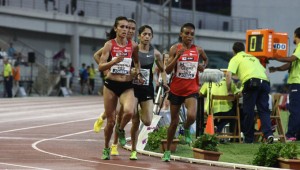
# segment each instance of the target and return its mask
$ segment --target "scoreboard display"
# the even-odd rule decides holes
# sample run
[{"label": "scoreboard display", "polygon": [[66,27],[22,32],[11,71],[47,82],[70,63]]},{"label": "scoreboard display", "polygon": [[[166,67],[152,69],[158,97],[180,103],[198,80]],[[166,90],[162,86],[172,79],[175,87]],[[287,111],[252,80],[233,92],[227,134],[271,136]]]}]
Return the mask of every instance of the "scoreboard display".
[{"label": "scoreboard display", "polygon": [[288,48],[287,50],[288,42],[288,35],[289,34],[285,33],[274,32],[274,30],[270,29],[260,29],[256,30],[247,30],[246,35],[246,52],[253,55],[257,57],[264,57],[268,58],[281,57],[287,57],[288,52],[287,54]]}]

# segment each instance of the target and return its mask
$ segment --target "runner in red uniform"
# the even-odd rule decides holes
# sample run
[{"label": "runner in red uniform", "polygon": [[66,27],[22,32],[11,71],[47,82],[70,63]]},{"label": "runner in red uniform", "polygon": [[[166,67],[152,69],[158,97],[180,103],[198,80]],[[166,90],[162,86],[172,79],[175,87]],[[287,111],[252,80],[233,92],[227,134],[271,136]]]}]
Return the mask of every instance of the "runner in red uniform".
[{"label": "runner in red uniform", "polygon": [[[136,28],[136,24],[135,20],[131,19],[128,19],[128,25],[127,40],[132,42],[133,45],[137,45],[136,44],[133,40],[135,34]],[[103,112],[95,122],[94,125],[94,131],[97,133],[101,130],[102,126],[103,123],[106,118],[105,112]],[[111,146],[111,156],[114,156],[119,155],[118,148],[117,143],[118,145],[118,136],[116,131],[115,130],[114,137],[114,141]],[[121,107],[118,102],[116,113],[117,118],[115,119],[117,120],[116,124],[118,125],[122,122],[121,121],[123,114],[123,108],[119,108]],[[94,60],[95,60],[98,65],[102,54],[103,48],[103,47],[97,51],[94,55]],[[106,76],[109,70],[103,71],[104,77],[103,83],[106,78]],[[111,36],[112,35],[109,35],[108,39],[114,39],[115,37],[115,35]],[[132,76],[134,76],[134,72],[136,71],[132,71]],[[111,58],[111,57],[112,56],[108,57]],[[112,30],[114,29],[113,27]]]},{"label": "runner in red uniform", "polygon": [[[138,59],[138,50],[137,45],[133,45],[131,41],[128,41],[126,37],[128,30],[128,21],[126,17],[117,17],[115,21],[114,30],[117,38],[107,41],[104,46],[102,54],[100,58],[99,67],[99,71],[110,70],[107,75],[104,85],[105,85],[103,93],[104,101],[104,106],[107,119],[107,123],[105,129],[105,145],[103,150],[102,159],[106,160],[110,159],[110,151],[109,144],[112,134],[115,123],[115,111],[117,106],[118,98],[123,109],[123,115],[121,123],[117,129],[121,144],[123,145],[126,143],[125,134],[124,128],[131,119],[134,113],[135,104],[134,99],[135,101],[134,93],[132,85],[131,66],[133,60],[135,67],[140,82],[143,82],[142,78],[139,71],[140,65]],[[107,61],[110,54],[112,57],[111,61]]]},{"label": "runner in red uniform", "polygon": [[184,125],[184,129],[185,139],[186,143],[191,143],[192,141],[190,134],[190,127],[194,122],[196,117],[197,105],[197,100],[199,88],[199,82],[198,73],[204,70],[208,63],[208,59],[203,49],[193,44],[193,42],[195,31],[195,26],[191,23],[185,23],[181,28],[180,32],[179,43],[173,45],[170,49],[169,58],[166,69],[166,73],[169,74],[173,71],[173,76],[171,80],[170,86],[170,90],[168,98],[170,101],[171,122],[168,131],[167,144],[167,148],[162,159],[164,161],[169,162],[171,153],[170,152],[170,146],[175,134],[179,121],[179,112],[180,108],[183,103],[187,109],[187,117],[186,121]]}]

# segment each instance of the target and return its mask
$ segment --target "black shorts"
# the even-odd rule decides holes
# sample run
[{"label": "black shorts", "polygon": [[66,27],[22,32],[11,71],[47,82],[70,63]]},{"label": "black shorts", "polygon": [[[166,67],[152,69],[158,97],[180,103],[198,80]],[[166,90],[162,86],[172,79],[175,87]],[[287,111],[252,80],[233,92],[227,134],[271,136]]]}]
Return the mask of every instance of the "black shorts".
[{"label": "black shorts", "polygon": [[137,99],[138,99],[138,103],[149,100],[154,100],[154,89],[153,85],[146,86],[142,85],[134,85],[136,84],[133,85],[134,89],[134,94]]},{"label": "black shorts", "polygon": [[170,92],[169,91],[168,99],[172,105],[182,105],[180,104],[184,103],[185,99],[192,97],[196,98],[196,100],[199,96],[199,95],[198,93],[194,93],[187,96],[178,96]]},{"label": "black shorts", "polygon": [[133,88],[132,81],[125,82],[121,82],[107,79],[105,79],[104,85],[109,89],[115,93],[119,98],[121,94],[128,89],[129,89]]}]

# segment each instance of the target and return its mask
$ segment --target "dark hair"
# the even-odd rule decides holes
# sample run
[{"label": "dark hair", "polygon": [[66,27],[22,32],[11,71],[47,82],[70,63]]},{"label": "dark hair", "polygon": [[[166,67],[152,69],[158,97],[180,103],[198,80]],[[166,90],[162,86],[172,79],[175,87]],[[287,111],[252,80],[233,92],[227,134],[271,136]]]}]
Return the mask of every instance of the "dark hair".
[{"label": "dark hair", "polygon": [[128,21],[128,19],[127,18],[123,16],[120,16],[116,18],[115,21],[113,28],[110,30],[108,37],[108,39],[112,39],[116,38],[116,33],[114,29],[115,28],[117,28],[119,21],[124,20]]},{"label": "dark hair", "polygon": [[114,29],[115,28],[111,28],[111,29],[107,36],[109,40],[116,38],[116,33]]},{"label": "dark hair", "polygon": [[128,22],[130,22],[136,24],[136,21],[134,19],[128,18],[128,20],[127,18]]},{"label": "dark hair", "polygon": [[183,32],[183,29],[187,27],[190,27],[194,29],[195,31],[195,27],[194,24],[190,23],[186,23],[183,25],[182,26],[180,30],[180,32]]},{"label": "dark hair", "polygon": [[[190,23],[186,23],[184,24],[183,24],[180,30],[180,32],[183,32],[183,29],[187,27],[190,27],[194,29],[195,31],[195,27],[194,24]],[[178,41],[181,42],[182,42],[182,39],[179,35]]]},{"label": "dark hair", "polygon": [[300,39],[300,27],[299,27],[295,29],[294,33],[298,39],[299,37]]},{"label": "dark hair", "polygon": [[139,31],[139,35],[147,28],[151,30],[152,36],[153,38],[153,30],[151,26],[147,25],[144,25],[140,27],[138,33]]},{"label": "dark hair", "polygon": [[232,48],[235,53],[242,52],[240,51],[245,51],[245,47],[243,43],[241,42],[236,42],[234,43]]}]

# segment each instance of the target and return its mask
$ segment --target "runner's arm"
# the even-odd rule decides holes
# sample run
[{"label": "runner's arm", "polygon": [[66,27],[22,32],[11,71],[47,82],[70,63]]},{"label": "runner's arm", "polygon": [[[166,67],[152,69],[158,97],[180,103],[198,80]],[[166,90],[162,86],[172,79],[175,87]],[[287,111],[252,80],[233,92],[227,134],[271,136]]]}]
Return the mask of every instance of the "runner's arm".
[{"label": "runner's arm", "polygon": [[100,58],[102,54],[103,48],[104,47],[100,48],[97,52],[94,53],[93,57],[96,63],[99,65],[100,61]]},{"label": "runner's arm", "polygon": [[202,61],[202,63],[200,63],[200,60],[199,60],[198,71],[202,71],[207,67],[208,63],[208,58],[205,52],[201,47],[197,47],[199,55],[200,58],[198,58],[203,60]]},{"label": "runner's arm", "polygon": [[[109,69],[115,64],[120,61],[114,60],[109,61],[111,62],[107,62],[109,56],[110,50],[112,46],[111,41],[107,41],[109,42],[106,42],[103,48],[102,54],[100,58],[99,66],[98,67],[99,71],[104,71]],[[120,58],[122,57],[117,57]]]},{"label": "runner's arm", "polygon": [[180,56],[183,53],[179,52],[176,52],[177,48],[177,44],[175,45],[173,45],[170,49],[168,62],[167,62],[165,70],[167,74],[170,74],[173,70],[177,62],[177,60]]}]

